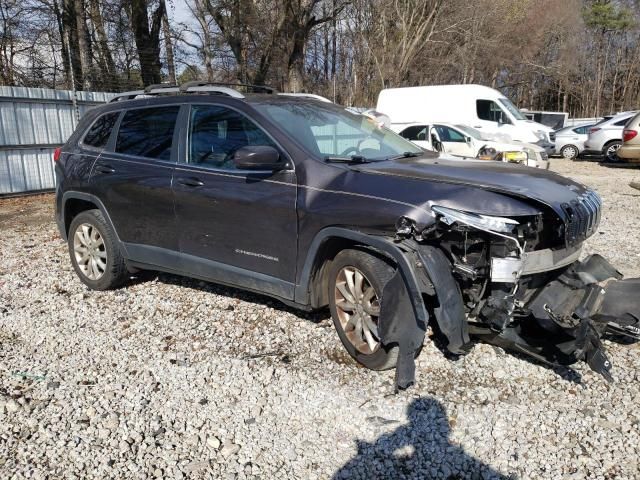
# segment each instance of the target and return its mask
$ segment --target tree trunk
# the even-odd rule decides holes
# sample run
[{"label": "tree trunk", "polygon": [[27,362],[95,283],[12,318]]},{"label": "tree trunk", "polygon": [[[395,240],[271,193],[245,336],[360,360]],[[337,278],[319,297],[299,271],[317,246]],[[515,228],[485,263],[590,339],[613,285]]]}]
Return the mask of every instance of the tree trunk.
[{"label": "tree trunk", "polygon": [[101,71],[102,82],[111,90],[117,91],[119,86],[116,68],[109,45],[102,14],[100,10],[99,0],[89,0],[90,13],[91,21],[95,29],[98,41],[98,49],[102,60],[101,65]]},{"label": "tree trunk", "polygon": [[89,36],[84,14],[84,4],[83,0],[74,0],[75,20],[77,31],[79,55],[80,62],[82,73],[82,83],[83,89],[90,90],[92,85],[92,78],[91,57],[89,51],[89,45],[88,40]]},{"label": "tree trunk", "polygon": [[70,57],[71,68],[76,90],[83,90],[83,73],[80,55],[80,49],[78,41],[78,33],[76,19],[76,14],[74,0],[64,0],[62,16],[63,28],[64,34],[62,40],[67,43]]},{"label": "tree trunk", "polygon": [[130,4],[131,12],[131,27],[133,31],[140,64],[140,72],[144,87],[153,84],[157,84],[161,82],[160,68],[160,41],[159,37],[162,17],[164,13],[164,2],[161,2],[152,16],[152,23],[150,28],[149,23],[149,18],[147,10],[147,0],[131,0]]},{"label": "tree trunk", "polygon": [[162,25],[167,62],[168,76],[169,83],[173,84],[177,84],[176,76],[174,56],[172,41],[172,37],[170,28],[165,0],[159,0],[164,4],[163,8],[164,12],[162,16]]}]

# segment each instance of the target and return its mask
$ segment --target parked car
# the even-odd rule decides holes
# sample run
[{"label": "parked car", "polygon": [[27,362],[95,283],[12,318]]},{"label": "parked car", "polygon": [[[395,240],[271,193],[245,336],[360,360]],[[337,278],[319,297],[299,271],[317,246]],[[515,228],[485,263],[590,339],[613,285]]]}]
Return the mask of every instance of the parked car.
[{"label": "parked car", "polygon": [[624,127],[628,120],[635,115],[636,112],[624,112],[599,122],[589,129],[587,140],[585,142],[585,147],[584,154],[599,155],[603,155],[606,160],[613,161],[617,160],[616,154],[618,149],[622,144]]},{"label": "parked car", "polygon": [[527,119],[523,113],[507,98],[497,90],[485,86],[468,84],[458,85],[426,86],[384,89],[379,94],[376,110],[384,113],[390,117],[392,125],[405,126],[416,123],[431,124],[437,122],[468,125],[489,135],[503,135],[517,141],[536,144],[544,148],[550,155],[554,150],[554,134],[551,128]]},{"label": "parked car", "polygon": [[587,140],[589,129],[595,125],[593,124],[585,124],[587,125],[573,126],[564,128],[557,131],[556,130],[555,153],[567,159],[572,160],[576,159],[585,148],[583,143]]},{"label": "parked car", "polygon": [[610,366],[599,337],[608,330],[636,338],[640,282],[625,279],[598,254],[579,261],[583,242],[597,231],[602,209],[600,197],[587,187],[551,172],[496,162],[451,160],[425,151],[364,116],[352,114],[340,106],[306,97],[283,96],[259,86],[261,94],[241,93],[227,86],[188,85],[125,93],[87,113],[65,145],[54,153],[56,180],[56,217],[61,236],[67,241],[71,264],[80,280],[91,289],[102,290],[119,287],[138,269],[159,270],[242,288],[271,296],[305,311],[329,306],[337,334],[351,356],[370,369],[395,368],[398,389],[414,383],[414,358],[422,346],[429,320],[436,322],[450,352],[464,355],[471,347],[471,336],[553,363],[567,364],[582,360],[608,378]]},{"label": "parked car", "polygon": [[618,149],[617,154],[618,159],[623,162],[636,163],[640,162],[640,113],[638,113],[629,120],[626,124],[623,131],[623,145]]},{"label": "parked car", "polygon": [[442,123],[435,123],[431,125],[413,124],[408,126],[400,125],[391,125],[391,129],[398,131],[401,136],[426,149],[463,157],[474,158],[480,157],[482,153],[488,149],[493,149],[495,153],[511,151],[524,152],[527,156],[524,163],[528,166],[545,169],[549,168],[548,156],[544,148],[537,145],[511,141],[508,137],[500,139],[467,126]]}]

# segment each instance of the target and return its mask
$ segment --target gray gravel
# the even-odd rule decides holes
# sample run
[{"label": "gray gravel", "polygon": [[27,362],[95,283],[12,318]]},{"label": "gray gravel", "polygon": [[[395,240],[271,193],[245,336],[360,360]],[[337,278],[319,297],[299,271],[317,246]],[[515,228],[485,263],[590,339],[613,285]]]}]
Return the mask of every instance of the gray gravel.
[{"label": "gray gravel", "polygon": [[[615,383],[609,384],[582,365],[556,371],[481,343],[467,356],[453,363],[428,341],[418,360],[418,385],[409,391],[392,396],[393,372],[372,372],[359,367],[344,353],[326,312],[310,315],[296,312],[270,299],[210,284],[168,275],[144,275],[128,287],[113,292],[91,292],[75,277],[52,220],[52,195],[0,201],[0,478],[461,478],[639,478],[640,424],[639,345],[606,344],[614,364]],[[605,168],[594,163],[553,160],[553,168],[597,189],[606,202],[601,231],[589,241],[587,251],[603,253],[626,274],[640,276],[640,192],[626,186],[640,171]]]}]

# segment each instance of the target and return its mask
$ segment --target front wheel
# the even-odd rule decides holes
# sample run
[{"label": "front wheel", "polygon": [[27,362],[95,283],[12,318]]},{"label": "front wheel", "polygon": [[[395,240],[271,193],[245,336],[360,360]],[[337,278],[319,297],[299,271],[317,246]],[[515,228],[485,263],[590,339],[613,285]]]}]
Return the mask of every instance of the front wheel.
[{"label": "front wheel", "polygon": [[398,346],[383,346],[378,332],[380,308],[380,301],[384,287],[394,274],[394,268],[382,259],[364,251],[349,249],[339,253],[332,262],[329,273],[329,296],[332,318],[339,337],[349,354],[357,361],[369,369],[382,370],[393,368],[397,364]]}]

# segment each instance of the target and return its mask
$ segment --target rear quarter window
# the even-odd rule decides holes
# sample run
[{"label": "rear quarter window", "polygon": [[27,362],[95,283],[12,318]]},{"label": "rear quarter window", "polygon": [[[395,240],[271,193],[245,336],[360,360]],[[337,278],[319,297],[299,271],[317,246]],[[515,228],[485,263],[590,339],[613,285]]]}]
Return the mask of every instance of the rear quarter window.
[{"label": "rear quarter window", "polygon": [[82,141],[84,145],[97,148],[104,148],[106,145],[120,113],[121,112],[112,112],[103,115],[97,118],[88,130]]},{"label": "rear quarter window", "polygon": [[180,106],[174,106],[162,107],[146,108],[130,110],[126,112],[121,122],[117,137],[115,151],[119,153],[162,160],[170,160],[172,147],[173,135]]}]

